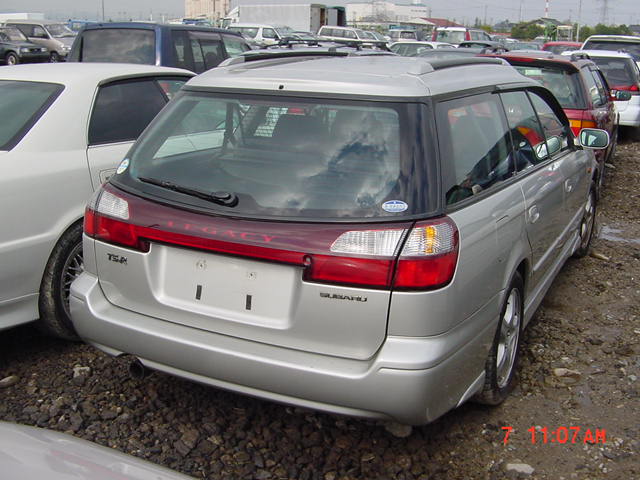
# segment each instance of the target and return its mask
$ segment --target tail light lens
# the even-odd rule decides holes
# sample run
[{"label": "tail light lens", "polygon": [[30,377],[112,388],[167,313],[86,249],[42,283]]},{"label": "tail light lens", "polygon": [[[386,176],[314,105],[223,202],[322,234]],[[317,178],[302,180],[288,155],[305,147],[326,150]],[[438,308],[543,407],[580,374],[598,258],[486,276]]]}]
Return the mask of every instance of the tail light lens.
[{"label": "tail light lens", "polygon": [[97,240],[145,252],[149,252],[150,242],[155,242],[294,265],[302,268],[304,281],[350,286],[382,289],[423,290],[438,288],[448,284],[454,275],[458,254],[458,231],[453,221],[447,217],[416,223],[404,222],[385,225],[379,228],[377,224],[347,230],[341,225],[253,222],[199,214],[169,207],[126,194],[107,184],[95,194],[86,209],[84,224],[85,234]]},{"label": "tail light lens", "polygon": [[612,101],[619,101],[616,97],[616,91],[620,90],[623,91],[628,91],[632,93],[632,95],[636,95],[640,94],[640,89],[638,84],[634,84],[630,85],[622,85],[612,86],[610,90],[610,96]]},{"label": "tail light lens", "polygon": [[584,115],[582,119],[570,119],[570,126],[574,136],[578,137],[580,132],[584,128],[598,128],[595,120],[593,116],[590,112],[584,112]]}]

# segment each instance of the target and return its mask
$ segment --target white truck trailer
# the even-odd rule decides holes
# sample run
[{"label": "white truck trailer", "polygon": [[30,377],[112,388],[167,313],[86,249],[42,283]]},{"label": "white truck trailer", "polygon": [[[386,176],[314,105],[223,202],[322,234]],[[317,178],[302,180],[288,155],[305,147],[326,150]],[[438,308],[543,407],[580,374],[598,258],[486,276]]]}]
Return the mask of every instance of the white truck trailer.
[{"label": "white truck trailer", "polygon": [[323,25],[332,25],[343,26],[345,22],[344,7],[330,7],[320,4],[269,4],[265,5],[240,5],[231,10],[222,23],[226,27],[234,23],[252,23],[291,27],[294,31],[309,31],[315,33]]}]

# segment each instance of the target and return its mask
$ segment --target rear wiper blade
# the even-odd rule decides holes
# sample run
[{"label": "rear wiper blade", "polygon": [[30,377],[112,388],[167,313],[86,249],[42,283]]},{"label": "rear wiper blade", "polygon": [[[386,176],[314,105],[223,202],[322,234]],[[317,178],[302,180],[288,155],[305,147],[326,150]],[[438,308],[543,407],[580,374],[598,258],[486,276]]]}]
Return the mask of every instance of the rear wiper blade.
[{"label": "rear wiper blade", "polygon": [[208,192],[203,190],[186,187],[178,185],[172,182],[149,177],[137,177],[140,181],[165,188],[177,192],[182,193],[209,201],[223,206],[234,207],[238,204],[238,196],[232,193],[222,191],[214,192]]}]

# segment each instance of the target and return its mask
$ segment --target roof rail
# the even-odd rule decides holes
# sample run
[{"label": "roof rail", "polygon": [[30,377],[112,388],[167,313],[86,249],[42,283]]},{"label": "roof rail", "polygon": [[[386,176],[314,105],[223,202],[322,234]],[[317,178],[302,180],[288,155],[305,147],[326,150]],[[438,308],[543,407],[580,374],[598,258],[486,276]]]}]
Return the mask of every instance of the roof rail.
[{"label": "roof rail", "polygon": [[583,52],[579,52],[575,53],[572,53],[570,56],[570,60],[573,61],[582,60],[580,59],[586,60],[590,60],[590,56],[587,53]]},{"label": "roof rail", "polygon": [[438,70],[460,66],[482,64],[492,64],[503,65],[506,63],[501,58],[489,57],[464,57],[462,58],[447,58],[435,60],[429,62],[434,70]]},{"label": "roof rail", "polygon": [[342,57],[349,56],[349,52],[345,51],[339,51],[334,46],[326,50],[313,51],[309,50],[275,50],[271,51],[267,50],[251,50],[242,55],[230,58],[222,62],[219,66],[225,67],[253,61],[288,58],[305,57],[321,57],[325,56],[330,57]]}]

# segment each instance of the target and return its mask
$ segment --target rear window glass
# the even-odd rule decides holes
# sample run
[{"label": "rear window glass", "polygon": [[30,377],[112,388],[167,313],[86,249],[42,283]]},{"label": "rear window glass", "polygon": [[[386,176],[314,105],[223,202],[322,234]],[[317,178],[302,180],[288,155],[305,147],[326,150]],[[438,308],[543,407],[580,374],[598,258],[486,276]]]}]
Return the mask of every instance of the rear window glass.
[{"label": "rear window glass", "polygon": [[439,30],[437,33],[436,40],[438,41],[458,44],[466,40],[465,36],[465,31],[460,31]]},{"label": "rear window glass", "polygon": [[87,62],[114,62],[144,64],[155,64],[155,34],[153,30],[126,29],[103,29],[99,30],[87,30],[82,35],[81,53],[78,61]]},{"label": "rear window glass", "polygon": [[[144,179],[160,180],[196,190],[210,192],[225,191],[236,195],[239,201],[233,209],[234,214],[265,217],[364,218],[397,216],[423,212],[435,194],[428,186],[426,175],[415,167],[424,169],[424,141],[413,119],[422,118],[417,110],[426,107],[412,104],[375,103],[244,96],[234,97],[190,93],[177,97],[132,152],[130,170],[116,179],[170,199],[215,209],[223,208],[195,197],[191,198],[151,184]],[[414,192],[412,183],[420,184]]]},{"label": "rear window glass", "polygon": [[0,80],[0,125],[0,150],[10,150],[18,143],[55,99],[64,88],[60,85],[46,83],[18,81],[8,81]]},{"label": "rear window glass", "polygon": [[592,57],[591,60],[595,62],[603,73],[611,89],[615,89],[616,87],[633,85],[638,82],[637,73],[635,66],[630,59],[620,58]]},{"label": "rear window glass", "polygon": [[551,90],[563,108],[568,109],[582,109],[586,108],[585,102],[581,90],[577,72],[569,72],[563,69],[531,66],[514,66],[519,73],[535,80]]},{"label": "rear window glass", "polygon": [[640,39],[636,42],[597,40],[588,41],[582,48],[586,50],[590,49],[595,50],[603,50],[618,51],[622,50],[632,56],[635,61],[640,61]]}]

